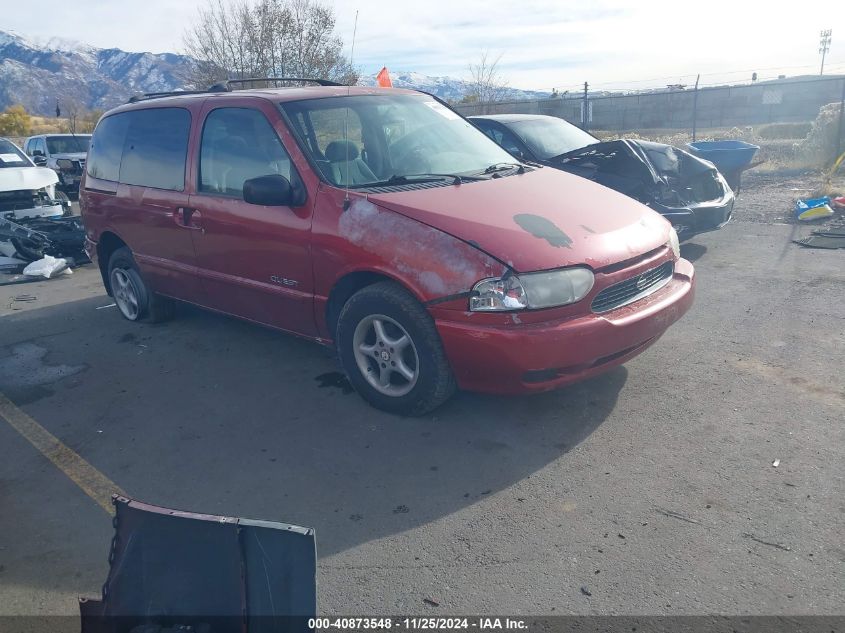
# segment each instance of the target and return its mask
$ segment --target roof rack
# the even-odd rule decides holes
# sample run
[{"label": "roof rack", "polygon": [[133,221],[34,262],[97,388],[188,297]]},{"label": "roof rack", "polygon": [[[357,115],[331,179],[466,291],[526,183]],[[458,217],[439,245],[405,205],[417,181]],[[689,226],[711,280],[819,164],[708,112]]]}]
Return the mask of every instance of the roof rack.
[{"label": "roof rack", "polygon": [[146,100],[174,96],[229,92],[233,92],[232,84],[243,84],[259,82],[273,82],[288,81],[315,83],[321,86],[344,86],[344,84],[324,79],[293,77],[254,77],[256,78],[235,79],[231,79],[211,85],[207,90],[193,90],[147,93],[130,96],[128,103],[134,103]]},{"label": "roof rack", "polygon": [[202,91],[192,90],[190,91],[175,91],[139,94],[131,96],[127,103],[133,103],[150,99],[160,98],[172,96],[199,94],[203,94],[208,91]]},{"label": "roof rack", "polygon": [[324,79],[295,77],[255,77],[253,78],[231,79],[215,84],[208,89],[209,92],[227,92],[232,91],[231,84],[243,84],[259,82],[271,82],[288,81],[315,83],[321,86],[341,86],[345,85],[336,82]]}]

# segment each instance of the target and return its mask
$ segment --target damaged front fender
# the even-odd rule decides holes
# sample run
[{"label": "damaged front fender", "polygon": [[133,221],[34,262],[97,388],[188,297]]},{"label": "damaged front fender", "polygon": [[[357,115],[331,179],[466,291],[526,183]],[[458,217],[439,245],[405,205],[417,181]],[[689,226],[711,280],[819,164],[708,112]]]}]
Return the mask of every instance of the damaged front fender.
[{"label": "damaged front fender", "polygon": [[370,262],[368,267],[372,270],[388,271],[413,292],[421,302],[439,304],[445,307],[453,301],[459,302],[459,309],[466,309],[466,300],[472,288],[480,279],[504,274],[508,267],[473,245],[438,229],[389,209],[382,208],[362,197],[354,199],[338,219],[337,235],[363,251],[361,260]]}]

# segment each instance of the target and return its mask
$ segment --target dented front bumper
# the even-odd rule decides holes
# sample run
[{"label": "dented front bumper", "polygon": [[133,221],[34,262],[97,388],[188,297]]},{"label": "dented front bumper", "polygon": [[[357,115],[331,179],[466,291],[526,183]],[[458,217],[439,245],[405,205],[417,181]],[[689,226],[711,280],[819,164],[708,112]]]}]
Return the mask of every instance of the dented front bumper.
[{"label": "dented front bumper", "polygon": [[600,374],[631,359],[646,349],[689,310],[693,302],[695,283],[693,265],[685,259],[675,261],[674,273],[670,282],[654,293],[638,301],[604,313],[546,322],[484,327],[471,320],[449,320],[438,317],[436,325],[459,386],[466,390],[502,394],[514,394],[547,391]]}]

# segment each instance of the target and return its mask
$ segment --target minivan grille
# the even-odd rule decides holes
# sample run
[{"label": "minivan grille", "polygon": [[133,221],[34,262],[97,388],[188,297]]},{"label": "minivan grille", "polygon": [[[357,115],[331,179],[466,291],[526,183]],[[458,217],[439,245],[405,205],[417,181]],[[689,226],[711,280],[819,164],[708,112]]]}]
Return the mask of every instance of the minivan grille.
[{"label": "minivan grille", "polygon": [[664,286],[672,278],[674,267],[673,262],[669,261],[658,267],[646,271],[636,276],[615,284],[606,288],[596,295],[591,304],[592,311],[597,313],[606,312],[631,303],[647,296]]}]

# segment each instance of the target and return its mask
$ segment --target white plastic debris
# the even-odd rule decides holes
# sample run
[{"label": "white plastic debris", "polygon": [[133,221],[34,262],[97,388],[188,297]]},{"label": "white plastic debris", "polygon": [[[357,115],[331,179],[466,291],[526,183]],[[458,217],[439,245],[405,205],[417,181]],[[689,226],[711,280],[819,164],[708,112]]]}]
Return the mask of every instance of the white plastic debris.
[{"label": "white plastic debris", "polygon": [[38,277],[42,277],[49,279],[64,271],[71,272],[67,266],[67,261],[63,258],[55,258],[46,254],[42,259],[32,262],[23,269],[23,274],[27,276]]},{"label": "white plastic debris", "polygon": [[780,465],[780,459],[776,459],[772,462],[772,466],[776,468]]}]

